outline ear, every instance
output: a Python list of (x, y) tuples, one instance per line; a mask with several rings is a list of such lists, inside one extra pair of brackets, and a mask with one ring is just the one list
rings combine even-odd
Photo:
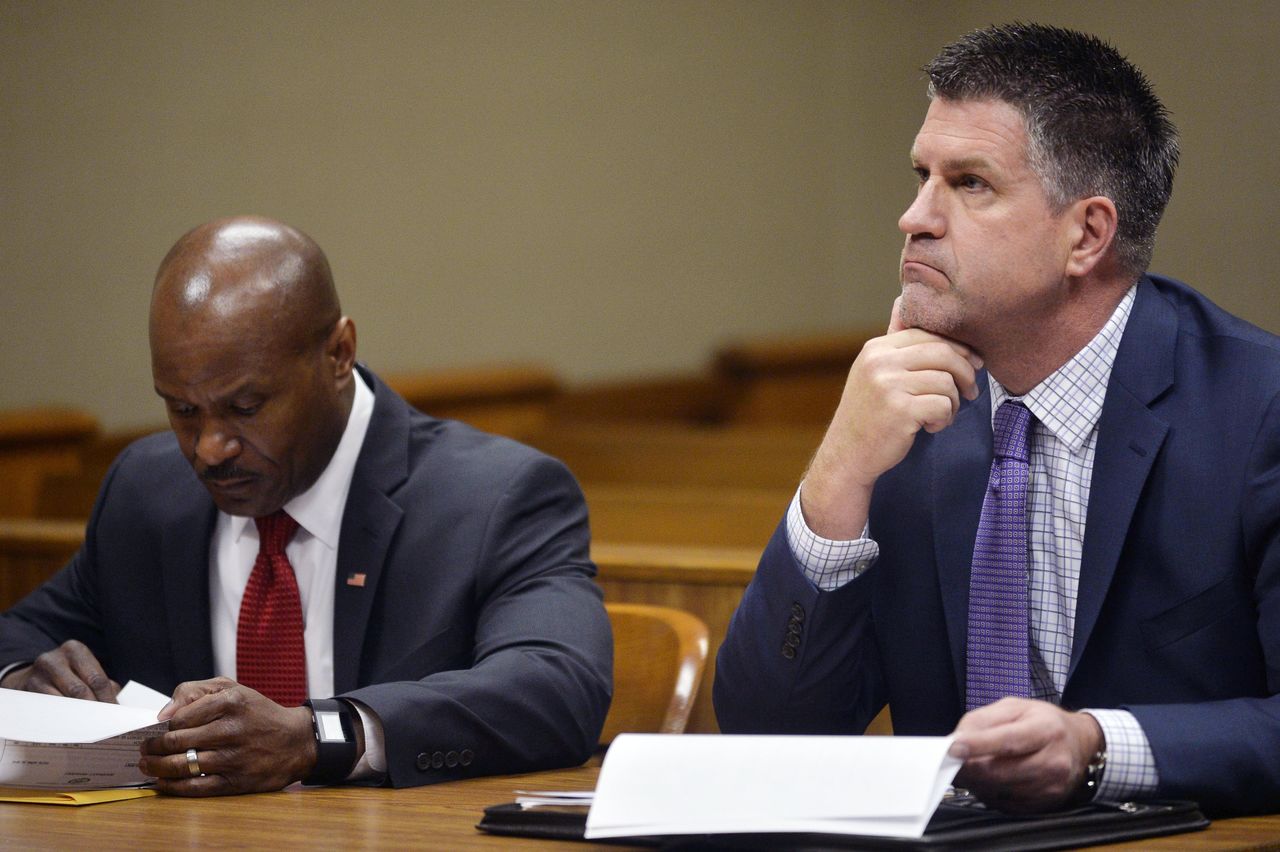
[(335, 324), (326, 343), (325, 354), (332, 368), (335, 381), (340, 388), (345, 388), (350, 381), (355, 362), (356, 352), (356, 332), (354, 323), (349, 317), (343, 316)]
[(1105, 256), (1115, 236), (1118, 223), (1117, 211), (1113, 202), (1105, 196), (1095, 196), (1074, 202), (1067, 214), (1071, 222), (1069, 251), (1065, 273), (1071, 277), (1084, 277), (1094, 270)]

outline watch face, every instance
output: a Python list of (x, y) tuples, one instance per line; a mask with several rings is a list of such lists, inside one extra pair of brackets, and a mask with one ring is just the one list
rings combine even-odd
[(333, 742), (342, 743), (347, 741), (341, 723), (341, 713), (333, 711), (317, 711), (315, 715), (321, 742)]

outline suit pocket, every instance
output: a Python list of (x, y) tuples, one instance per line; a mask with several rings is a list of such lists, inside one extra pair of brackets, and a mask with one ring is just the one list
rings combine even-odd
[(1144, 641), (1149, 649), (1155, 650), (1185, 638), (1224, 619), (1248, 617), (1249, 607), (1246, 594), (1234, 587), (1234, 577), (1229, 576), (1204, 591), (1142, 622), (1141, 629)]

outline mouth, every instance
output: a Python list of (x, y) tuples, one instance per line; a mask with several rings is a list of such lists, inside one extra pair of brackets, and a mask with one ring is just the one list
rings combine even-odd
[(903, 259), (900, 275), (902, 283), (916, 283), (946, 287), (950, 285), (949, 277), (939, 268), (922, 261), (913, 259)]
[(210, 491), (216, 494), (228, 496), (242, 494), (252, 488), (257, 482), (257, 477), (251, 476), (238, 477), (218, 479), (204, 478), (203, 482)]

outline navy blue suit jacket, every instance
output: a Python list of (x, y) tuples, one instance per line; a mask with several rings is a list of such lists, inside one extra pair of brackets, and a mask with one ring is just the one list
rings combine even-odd
[[(584, 761), (596, 746), (611, 694), (612, 640), (590, 559), (587, 510), (577, 483), (562, 464), (521, 444), (418, 413), (368, 371), (361, 371), (375, 393), (373, 416), (356, 466), (341, 527), (334, 608), (334, 676), (336, 693), (359, 700), (376, 712), (384, 728), (389, 781), (398, 786), (570, 765)], [(168, 694), (181, 682), (214, 675), (209, 612), (209, 547), (217, 509), (169, 433), (142, 439), (124, 451), (107, 475), (88, 525), (85, 545), (59, 574), (0, 617), (0, 667), (34, 657), (72, 637), (89, 645), (115, 681), (139, 680)], [(366, 575), (363, 588), (344, 582), (352, 572)]]
[[(1137, 717), (1153, 748), (1162, 796), (1192, 798), (1217, 813), (1272, 811), (1280, 808), (1280, 340), (1223, 312), (1184, 284), (1150, 275), (1142, 280), (1117, 356), (1101, 416), (1084, 540), (1072, 659), (1061, 703), (1069, 709), (1125, 707)], [(969, 569), (992, 452), (990, 400), (983, 374), (979, 399), (963, 403), (952, 426), (936, 434), (920, 433), (906, 459), (876, 482), (868, 524), (882, 554), (873, 568), (837, 591), (821, 593), (800, 573), (781, 526), (767, 547), (756, 576), (744, 596), (718, 658), (714, 702), (725, 732), (860, 733), (887, 701), (897, 734), (949, 734), (963, 714)], [(793, 618), (801, 620), (800, 643), (794, 655), (781, 653)]]

